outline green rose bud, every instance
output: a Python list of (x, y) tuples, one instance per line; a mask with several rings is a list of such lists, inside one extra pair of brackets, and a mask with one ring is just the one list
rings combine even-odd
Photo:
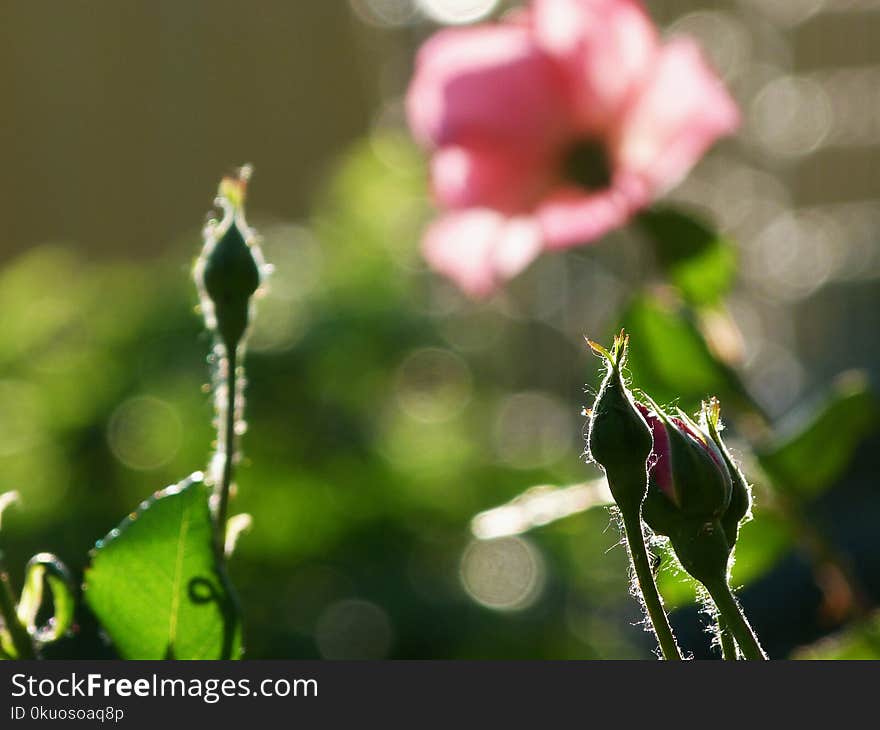
[(245, 165), (236, 177), (223, 178), (216, 203), (224, 213), (221, 222), (211, 221), (205, 228), (203, 250), (196, 264), (194, 276), (200, 292), (201, 306), (208, 328), (214, 330), (228, 352), (233, 351), (245, 335), (251, 316), (251, 298), (261, 284), (265, 268), (255, 235), (246, 222), (244, 214), (244, 203), (247, 181), (252, 171)]
[(613, 497), (621, 509), (638, 510), (647, 491), (646, 463), (652, 447), (651, 430), (639, 411), (633, 398), (623, 379), (622, 370), (626, 362), (628, 339), (622, 332), (615, 340), (611, 352), (597, 344), (590, 341), (591, 348), (605, 359), (607, 372), (590, 413), (588, 440), (588, 449), (591, 458), (605, 470)]

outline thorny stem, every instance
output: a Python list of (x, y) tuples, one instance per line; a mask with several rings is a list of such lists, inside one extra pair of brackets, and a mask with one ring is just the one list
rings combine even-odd
[(713, 600), (719, 612), (721, 618), (729, 629), (745, 658), (749, 660), (764, 660), (768, 659), (755, 634), (748, 622), (725, 577), (721, 576), (717, 579), (706, 582), (705, 586)]
[(10, 579), (0, 555), (0, 614), (12, 641), (18, 659), (34, 659), (35, 655), (33, 643), (26, 629), (19, 620), (16, 609), (16, 602)]
[(667, 660), (681, 660), (681, 655), (673, 634), (655, 582), (645, 542), (643, 529), (639, 513), (627, 510), (622, 516), (627, 544), (637, 583), (650, 621), (659, 644), (663, 658)]

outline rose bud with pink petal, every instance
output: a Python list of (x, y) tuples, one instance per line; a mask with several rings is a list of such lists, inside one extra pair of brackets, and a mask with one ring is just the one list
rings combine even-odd
[(739, 124), (738, 108), (692, 40), (663, 41), (638, 0), (534, 0), (525, 10), (497, 23), (442, 30), (427, 41), (419, 52), (407, 97), (408, 120), (416, 140), (431, 153), (431, 180), (434, 197), (443, 213), (427, 232), (422, 245), (429, 263), (472, 296), (486, 296), (524, 269), (541, 252), (585, 244), (626, 223), (630, 217), (677, 183), (719, 137), (732, 133)]
[(747, 483), (719, 436), (720, 424), (717, 401), (713, 399), (701, 409), (700, 426), (679, 410), (677, 416), (667, 415), (652, 402), (650, 407), (638, 402), (637, 407), (651, 429), (653, 438), (652, 454), (649, 459), (649, 486), (642, 510), (643, 519), (655, 533), (668, 536), (683, 567), (693, 576), (704, 583), (727, 573), (731, 554), (738, 536), (739, 525), (748, 512), (750, 504), (750, 493)]
[(730, 473), (715, 443), (683, 414), (679, 416), (667, 416), (659, 408), (651, 409), (638, 402), (637, 407), (651, 428), (653, 439), (652, 453), (649, 462), (649, 482), (655, 489), (657, 498), (685, 517), (691, 519), (711, 520), (720, 517), (729, 506), (732, 486)]

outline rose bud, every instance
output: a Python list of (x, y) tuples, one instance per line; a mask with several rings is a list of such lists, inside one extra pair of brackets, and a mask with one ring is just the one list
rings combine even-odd
[(643, 518), (654, 532), (669, 537), (675, 552), (685, 570), (705, 584), (727, 575), (731, 553), (737, 537), (739, 523), (749, 511), (750, 497), (747, 483), (718, 435), (720, 427), (718, 402), (712, 398), (708, 405), (704, 403), (699, 426), (680, 410), (675, 417), (667, 415), (655, 404), (637, 406), (652, 430), (654, 444), (649, 463), (649, 488), (643, 506)]
[[(651, 428), (653, 441), (649, 480), (654, 489), (656, 501), (668, 508), (657, 510), (663, 513), (676, 513), (685, 519), (711, 520), (719, 518), (729, 507), (732, 490), (731, 477), (722, 455), (709, 435), (705, 433), (684, 414), (680, 412), (677, 416), (667, 416), (656, 406), (652, 409), (640, 403), (637, 407)], [(664, 535), (667, 531), (660, 525), (656, 528), (652, 528)]]
[(221, 183), (216, 203), (224, 212), (221, 222), (212, 221), (205, 227), (203, 251), (196, 263), (194, 277), (199, 288), (202, 309), (208, 328), (214, 330), (228, 352), (233, 351), (241, 341), (247, 329), (251, 313), (251, 298), (259, 287), (264, 276), (265, 266), (254, 233), (245, 220), (244, 203), (247, 181), (250, 175), (250, 167), (244, 166), (235, 177), (225, 177)]
[(605, 359), (607, 371), (590, 414), (588, 448), (591, 458), (604, 469), (613, 497), (621, 509), (638, 511), (647, 491), (646, 463), (652, 447), (651, 430), (639, 411), (630, 391), (625, 384), (622, 373), (627, 357), (628, 338), (622, 332), (615, 340), (611, 353), (597, 343), (589, 342), (591, 348)]

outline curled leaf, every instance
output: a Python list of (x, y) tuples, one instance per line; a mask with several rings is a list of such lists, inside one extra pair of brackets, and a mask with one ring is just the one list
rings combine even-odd
[(19, 501), (19, 494), (15, 491), (11, 491), (0, 494), (0, 526), (2, 526), (2, 517), (4, 510), (12, 504)]
[(227, 557), (231, 556), (234, 552), (239, 536), (245, 532), (249, 531), (252, 525), (252, 518), (250, 514), (242, 513), (232, 517), (227, 521), (227, 525), (224, 548), (224, 552)]
[[(73, 624), (75, 600), (74, 584), (68, 569), (57, 557), (49, 553), (40, 553), (31, 558), (27, 565), (24, 584), (17, 610), (17, 615), (32, 637), (40, 644), (51, 643), (64, 636), (71, 628)], [(48, 584), (53, 604), (53, 614), (47, 622), (41, 626), (36, 625), (39, 612), (45, 597), (44, 588)]]

